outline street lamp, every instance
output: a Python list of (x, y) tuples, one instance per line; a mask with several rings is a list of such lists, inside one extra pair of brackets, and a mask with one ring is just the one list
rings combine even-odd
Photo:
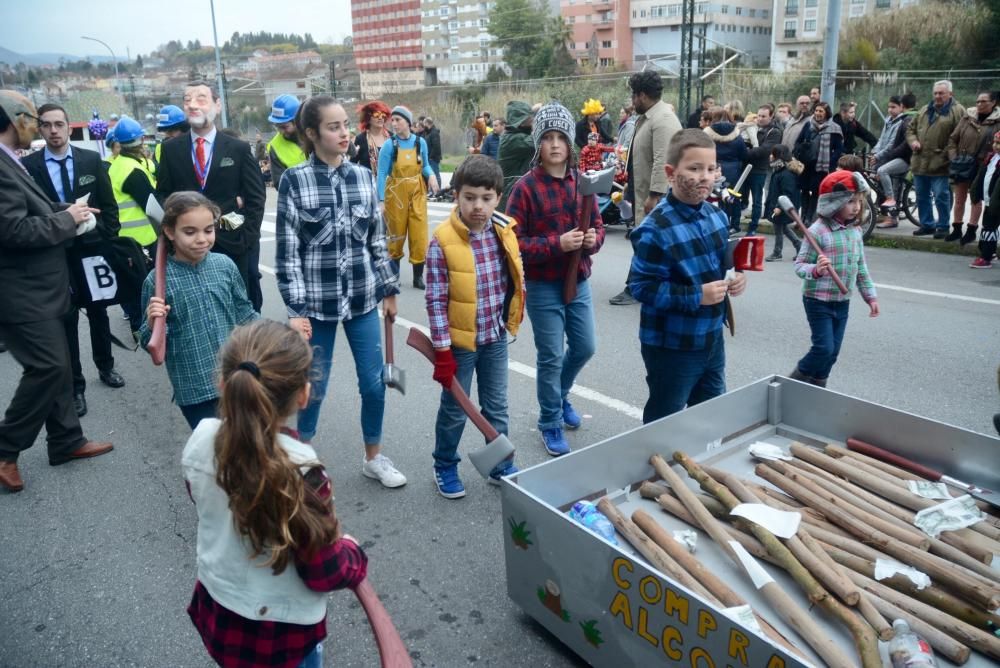
[(109, 45), (101, 40), (91, 37), (85, 36), (81, 36), (82, 39), (96, 42), (104, 46), (111, 54), (113, 61), (115, 76), (115, 83), (116, 93), (120, 93), (120, 85), (119, 74), (116, 56)]

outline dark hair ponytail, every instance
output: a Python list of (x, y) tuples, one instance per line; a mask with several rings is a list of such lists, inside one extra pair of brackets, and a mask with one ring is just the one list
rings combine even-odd
[(336, 99), (328, 95), (320, 95), (311, 97), (301, 104), (295, 116), (295, 124), (298, 131), (299, 142), (304, 152), (308, 155), (316, 152), (314, 143), (308, 136), (306, 130), (311, 129), (319, 135), (319, 127), (322, 120), (322, 110), (329, 106), (339, 104)]

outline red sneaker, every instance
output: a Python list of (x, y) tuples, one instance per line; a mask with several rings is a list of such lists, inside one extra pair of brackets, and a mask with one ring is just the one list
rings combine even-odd
[(988, 269), (993, 266), (991, 261), (986, 260), (981, 257), (977, 257), (969, 266), (970, 268), (979, 269)]

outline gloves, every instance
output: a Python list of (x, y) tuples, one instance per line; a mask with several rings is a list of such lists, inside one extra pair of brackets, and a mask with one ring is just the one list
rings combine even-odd
[(457, 364), (450, 348), (442, 350), (435, 350), (435, 357), (433, 379), (441, 384), (444, 389), (450, 389), (453, 380), (457, 371)]

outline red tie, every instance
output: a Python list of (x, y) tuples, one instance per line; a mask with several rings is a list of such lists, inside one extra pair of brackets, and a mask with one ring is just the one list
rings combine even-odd
[(207, 169), (204, 145), (205, 139), (202, 137), (197, 137), (196, 157), (198, 164), (197, 174), (203, 188), (207, 175)]

